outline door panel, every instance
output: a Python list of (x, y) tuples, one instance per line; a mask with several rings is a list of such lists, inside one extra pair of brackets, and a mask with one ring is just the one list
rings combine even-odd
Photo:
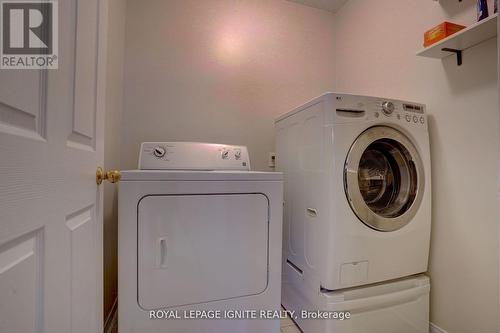
[(95, 223), (95, 218), (94, 207), (91, 206), (67, 218), (66, 224), (70, 233), (70, 251), (71, 255), (70, 259), (71, 271), (70, 275), (71, 295), (71, 332), (76, 333), (80, 333), (92, 332), (96, 324), (96, 315), (93, 306), (96, 302), (96, 268), (94, 264), (96, 256), (95, 250), (96, 246)]
[(0, 332), (38, 332), (37, 328), (42, 315), (42, 288), (41, 281), (43, 270), (41, 258), (42, 258), (42, 235), (40, 229), (23, 237), (18, 238), (3, 245), (0, 249), (0, 299), (9, 301), (4, 301), (0, 302), (0, 313), (3, 317), (0, 321)]
[(73, 114), (72, 131), (68, 141), (68, 145), (80, 148), (93, 150), (95, 141), (94, 138), (95, 129), (96, 97), (97, 78), (96, 74), (97, 58), (97, 42), (96, 37), (98, 26), (98, 0), (81, 0), (77, 2), (76, 14), (77, 13), (76, 32), (75, 59), (74, 103)]
[(3, 70), (0, 76), (0, 132), (15, 134), (31, 138), (43, 138), (45, 133), (46, 103), (47, 103), (46, 88), (47, 83), (45, 70)]
[(201, 303), (258, 294), (267, 289), (268, 277), (268, 258), (269, 204), (267, 198), (262, 194), (228, 194), (226, 195), (186, 195), (182, 196), (170, 195), (145, 197), (140, 201), (138, 209), (138, 270), (139, 304), (146, 309), (153, 309)]
[(101, 191), (95, 184), (95, 168), (103, 163), (104, 83), (105, 60), (107, 2), (95, 0), (58, 1), (59, 49), (59, 70), (0, 70), (0, 300), (0, 332), (17, 332), (84, 333), (102, 332), (102, 202)]

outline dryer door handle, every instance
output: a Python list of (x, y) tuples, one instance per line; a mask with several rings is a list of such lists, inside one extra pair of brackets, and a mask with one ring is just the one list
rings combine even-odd
[(158, 238), (157, 243), (158, 250), (157, 251), (158, 254), (157, 259), (157, 268), (163, 269), (167, 268), (167, 263), (166, 265), (167, 257), (167, 237), (160, 237), (162, 238)]
[(313, 218), (317, 217), (318, 213), (316, 209), (312, 208), (307, 208), (306, 210), (307, 214), (311, 217), (315, 217)]

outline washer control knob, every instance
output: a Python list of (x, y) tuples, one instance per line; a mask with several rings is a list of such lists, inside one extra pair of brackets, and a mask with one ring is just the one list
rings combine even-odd
[(420, 123), (424, 124), (425, 120), (423, 116), (421, 116), (420, 119)]
[(405, 118), (407, 122), (410, 122), (411, 120), (411, 116), (410, 115), (406, 115)]
[(382, 110), (385, 115), (390, 115), (394, 112), (395, 108), (394, 103), (387, 101), (386, 101), (382, 103)]
[(164, 157), (166, 153), (166, 151), (164, 147), (158, 146), (154, 148), (153, 153), (155, 157), (160, 158)]
[(223, 150), (221, 154), (222, 159), (228, 159), (229, 157), (229, 151), (227, 150)]
[(416, 123), (418, 122), (418, 117), (416, 116), (413, 117), (413, 122)]

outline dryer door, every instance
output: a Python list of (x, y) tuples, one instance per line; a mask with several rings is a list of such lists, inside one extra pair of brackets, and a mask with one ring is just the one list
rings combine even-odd
[(352, 209), (359, 219), (368, 226), (379, 231), (395, 231), (407, 225), (415, 215), (419, 207), (422, 197), (425, 183), (424, 178), (423, 165), (417, 150), (408, 137), (399, 131), (388, 126), (377, 126), (368, 129), (359, 136), (351, 147), (345, 163), (344, 176), (345, 193)]
[(149, 310), (190, 305), (258, 294), (264, 291), (268, 284), (268, 251), (269, 203), (266, 195), (257, 193), (247, 194), (222, 194), (162, 195), (147, 196), (141, 199), (138, 206), (138, 303), (144, 309)]

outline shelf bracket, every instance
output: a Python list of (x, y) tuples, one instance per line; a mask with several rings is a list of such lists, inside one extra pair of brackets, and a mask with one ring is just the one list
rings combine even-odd
[(454, 53), (456, 54), (457, 61), (457, 65), (460, 66), (462, 65), (462, 50), (460, 50), (449, 48), (442, 48), (442, 52), (443, 51)]

